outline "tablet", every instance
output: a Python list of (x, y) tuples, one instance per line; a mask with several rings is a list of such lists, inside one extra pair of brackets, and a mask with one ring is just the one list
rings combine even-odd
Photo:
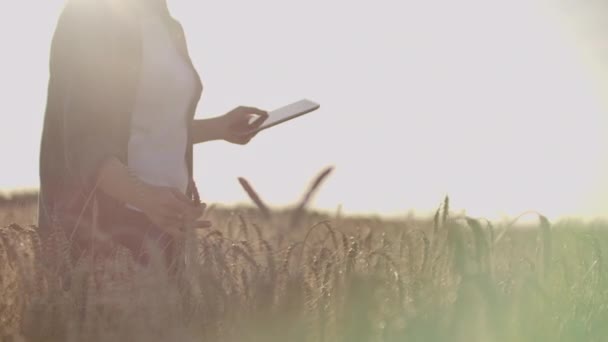
[[(251, 131), (252, 133), (261, 131), (285, 122), (316, 110), (320, 108), (320, 105), (312, 101), (304, 99), (275, 110), (268, 112), (268, 116), (264, 122), (258, 127)], [(255, 125), (259, 124), (256, 120), (250, 124)]]

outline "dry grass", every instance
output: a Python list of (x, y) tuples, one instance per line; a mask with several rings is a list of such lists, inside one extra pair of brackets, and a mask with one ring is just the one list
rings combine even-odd
[[(212, 209), (207, 215), (216, 225), (210, 230), (192, 232), (184, 245), (184, 264), (175, 278), (168, 278), (158, 254), (150, 267), (144, 269), (133, 263), (127, 251), (117, 246), (114, 256), (101, 260), (85, 257), (74, 265), (67, 265), (67, 277), (61, 278), (53, 270), (41, 266), (40, 258), (61, 258), (69, 242), (57, 235), (55, 248), (40, 250), (34, 230), (13, 225), (0, 229), (0, 292), (0, 331), (6, 336), (19, 334), (31, 341), (533, 341), (604, 341), (608, 333), (607, 281), (604, 254), (607, 241), (606, 224), (552, 223), (540, 215), (537, 228), (523, 229), (514, 222), (495, 224), (471, 217), (450, 217), (447, 197), (434, 218), (426, 220), (388, 221), (327, 215), (307, 211), (305, 207), (323, 179), (323, 174), (312, 185), (304, 199), (291, 210), (272, 212), (245, 180), (257, 208)], [(4, 220), (24, 217), (31, 222), (34, 206), (4, 208)], [(6, 210), (20, 211), (7, 215)]]

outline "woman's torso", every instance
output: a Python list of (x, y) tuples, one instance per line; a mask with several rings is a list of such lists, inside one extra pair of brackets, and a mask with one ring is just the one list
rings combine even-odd
[(187, 139), (189, 118), (188, 114), (189, 106), (195, 93), (196, 80), (194, 72), (188, 62), (181, 56), (171, 38), (166, 26), (157, 15), (144, 15), (140, 18), (142, 57), (139, 80), (131, 122), (131, 130), (128, 147), (128, 167), (143, 181), (153, 185), (173, 187), (185, 193), (189, 182), (189, 177), (186, 162)]

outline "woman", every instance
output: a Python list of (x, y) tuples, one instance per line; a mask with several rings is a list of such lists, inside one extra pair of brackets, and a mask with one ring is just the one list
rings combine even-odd
[(90, 250), (104, 250), (105, 242), (114, 241), (126, 246), (144, 263), (148, 258), (143, 242), (148, 238), (158, 242), (171, 263), (176, 236), (180, 236), (184, 228), (208, 223), (196, 221), (204, 210), (192, 178), (193, 144), (214, 140), (225, 140), (232, 143), (245, 144), (253, 137), (248, 124), (252, 116), (267, 116), (266, 112), (255, 108), (239, 107), (222, 116), (204, 120), (193, 119), (202, 90), (202, 85), (189, 57), (181, 25), (170, 16), (165, 0), (69, 0), (61, 15), (52, 42), (50, 64), (50, 77), (40, 156), (40, 173), (39, 230), (44, 242), (54, 229), (62, 229), (71, 240), (71, 254), (74, 259)]

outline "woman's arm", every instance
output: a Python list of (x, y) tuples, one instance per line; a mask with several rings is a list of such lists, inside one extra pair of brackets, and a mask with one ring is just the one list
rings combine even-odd
[(192, 137), (195, 144), (206, 142), (208, 141), (221, 140), (222, 136), (220, 132), (222, 128), (220, 121), (220, 117), (214, 117), (216, 118), (204, 119), (198, 119), (193, 121), (192, 126)]
[(115, 158), (110, 158), (101, 165), (98, 176), (98, 188), (106, 194), (120, 202), (132, 205), (139, 208), (142, 207), (145, 189), (146, 185), (130, 170), (122, 162)]
[(191, 128), (193, 143), (201, 143), (216, 140), (225, 140), (229, 142), (242, 145), (247, 143), (256, 135), (249, 132), (257, 127), (249, 124), (250, 120), (254, 117), (262, 117), (258, 125), (262, 124), (265, 119), (268, 115), (266, 111), (251, 107), (240, 106), (222, 116), (206, 119), (194, 120)]

